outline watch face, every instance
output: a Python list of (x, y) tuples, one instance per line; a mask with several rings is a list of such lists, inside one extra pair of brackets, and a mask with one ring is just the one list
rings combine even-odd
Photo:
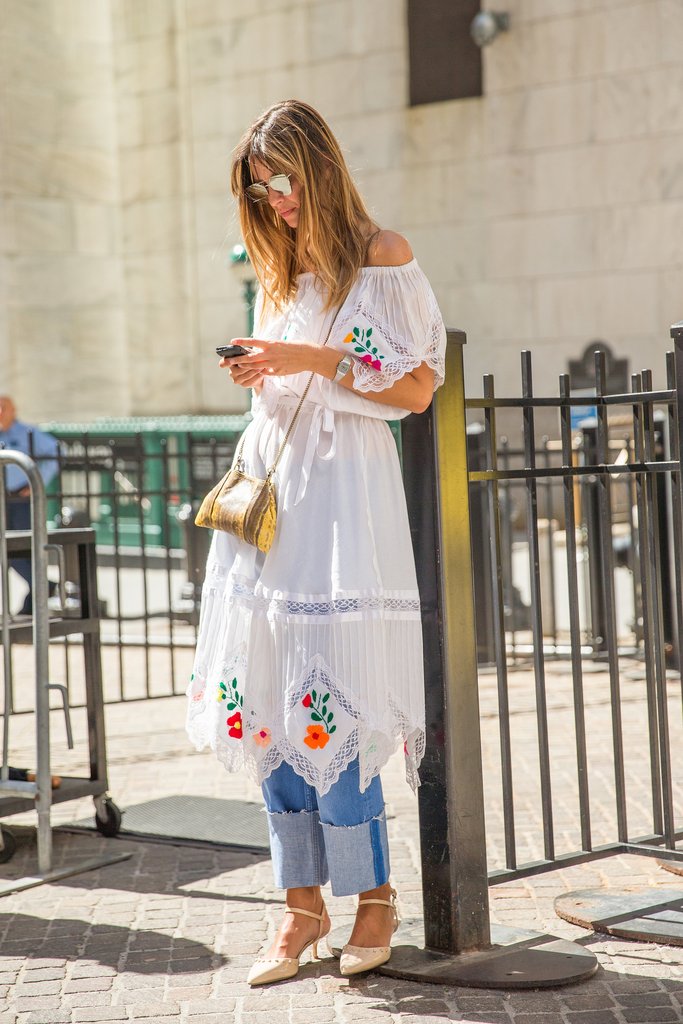
[(349, 370), (353, 363), (353, 359), (347, 354), (339, 361), (334, 380), (340, 380)]

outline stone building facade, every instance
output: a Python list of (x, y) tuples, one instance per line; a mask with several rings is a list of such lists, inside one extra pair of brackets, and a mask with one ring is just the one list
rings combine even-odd
[(288, 96), (307, 99), (330, 119), (378, 222), (405, 233), (433, 284), (448, 323), (468, 331), (467, 372), (471, 393), (480, 393), (480, 374), (495, 369), (501, 390), (517, 392), (519, 349), (534, 351), (537, 388), (556, 388), (557, 375), (595, 339), (602, 339), (635, 370), (650, 365), (661, 383), (670, 322), (683, 318), (683, 7), (677, 0), (501, 0), (511, 27), (483, 51), (483, 96), (410, 106), (407, 0), (0, 0), (0, 390), (13, 392), (24, 416), (36, 419), (88, 419), (108, 415), (234, 411), (245, 408), (245, 396), (217, 370), (213, 346), (244, 331), (246, 317), (239, 271), (229, 261), (239, 235), (227, 184), (230, 152), (245, 125), (268, 104)]

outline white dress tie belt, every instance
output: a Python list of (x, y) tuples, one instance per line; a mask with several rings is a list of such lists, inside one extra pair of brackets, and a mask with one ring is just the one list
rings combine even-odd
[[(312, 471), (314, 460), (319, 458), (325, 461), (332, 459), (336, 453), (336, 438), (335, 415), (333, 410), (316, 402), (306, 401), (302, 407), (299, 422), (295, 425), (294, 432), (307, 430), (307, 436), (294, 503), (295, 507), (303, 500)], [(254, 414), (261, 412), (270, 417), (274, 416), (278, 407), (292, 414), (298, 404), (299, 396), (288, 393), (276, 393), (266, 388), (252, 407)]]
[(313, 412), (309, 422), (307, 416), (304, 421), (308, 427), (308, 434), (294, 505), (298, 505), (304, 498), (314, 461), (317, 457), (324, 461), (334, 458), (336, 451), (336, 433), (334, 412), (330, 408), (316, 404), (313, 408)]

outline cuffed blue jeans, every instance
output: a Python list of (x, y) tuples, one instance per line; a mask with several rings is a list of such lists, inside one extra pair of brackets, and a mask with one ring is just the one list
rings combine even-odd
[(330, 881), (333, 894), (339, 896), (356, 894), (383, 885), (389, 878), (389, 855), (384, 802), (380, 778), (376, 775), (363, 793), (359, 788), (359, 766), (357, 758), (341, 774), (337, 782), (322, 796), (284, 761), (262, 784), (268, 818), (272, 861), (276, 886), (283, 889), (323, 885)]

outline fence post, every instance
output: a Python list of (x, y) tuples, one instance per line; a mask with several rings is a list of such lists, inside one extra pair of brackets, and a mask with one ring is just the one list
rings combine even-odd
[[(674, 382), (676, 393), (676, 400), (672, 426), (675, 431), (675, 437), (669, 437), (670, 446), (679, 462), (683, 463), (683, 320), (671, 326), (670, 332), (674, 345), (673, 361), (674, 365)], [(683, 466), (682, 464), (672, 478), (672, 487), (677, 488), (678, 492), (672, 499), (672, 507), (674, 511), (683, 509)], [(683, 655), (683, 636), (678, 635), (678, 650), (679, 660)], [(674, 568), (675, 575), (677, 570), (681, 572), (681, 565)]]
[(418, 792), (423, 898), (423, 921), (403, 922), (400, 937), (412, 944), (395, 947), (391, 960), (379, 970), (393, 977), (478, 987), (524, 988), (578, 980), (594, 973), (598, 964), (593, 954), (572, 943), (518, 929), (495, 929), (492, 937), (489, 915), (482, 758), (480, 733), (463, 360), (464, 331), (447, 330), (446, 383), (425, 413), (402, 420), (403, 471), (420, 594), (423, 625), (426, 710), (426, 751), (420, 770), (421, 785)]
[(419, 796), (425, 939), (427, 948), (455, 953), (486, 948), (490, 943), (477, 675), (477, 660), (471, 554), (463, 370), (464, 332), (449, 330), (446, 373), (448, 385), (424, 414), (403, 420), (403, 460), (423, 617), (427, 736)]

